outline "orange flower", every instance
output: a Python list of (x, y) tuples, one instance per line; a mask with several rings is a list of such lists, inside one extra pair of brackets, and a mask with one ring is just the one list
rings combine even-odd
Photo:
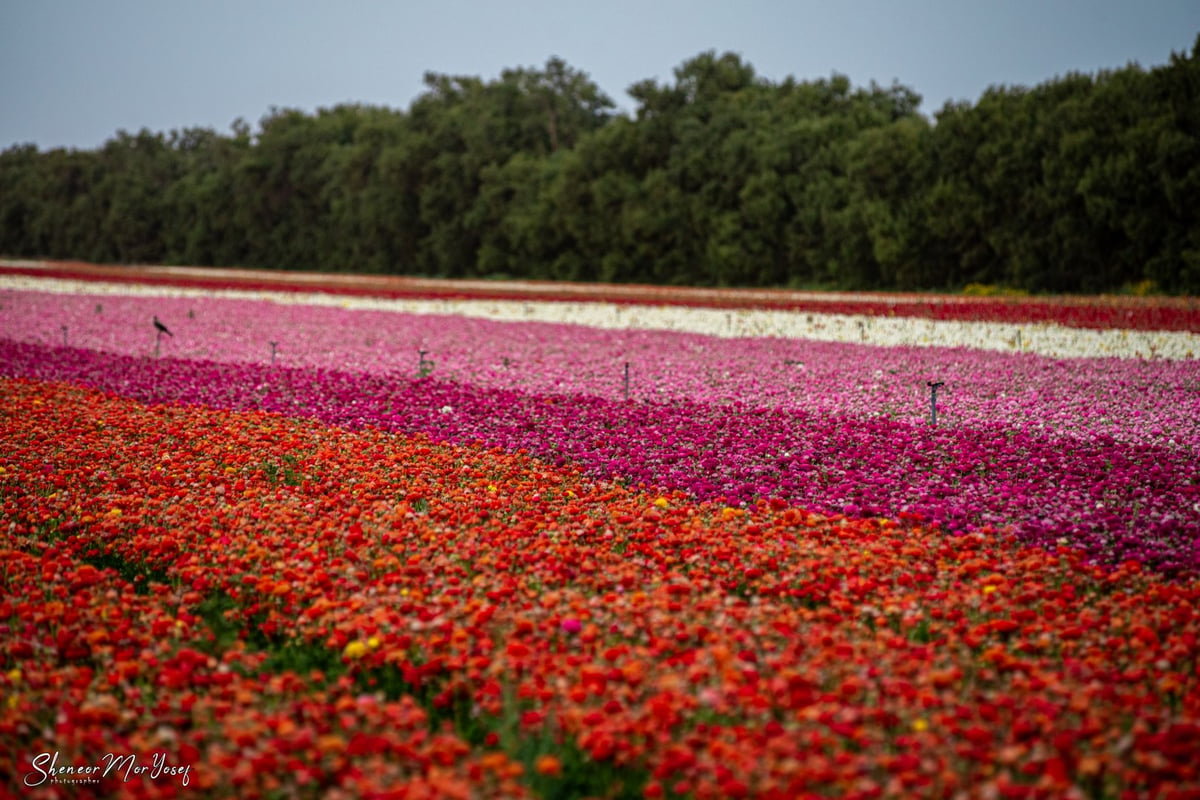
[[(64, 385), (0, 382), (0, 495), (6, 526), (0, 648), (0, 729), (34, 731), (27, 747), (61, 749), (61, 762), (83, 763), (118, 724), (131, 746), (189, 761), (210, 796), (302, 795), (316, 785), (354, 796), (451, 791), (489, 799), (526, 796), (510, 746), (522, 733), (564, 738), (590, 756), (651, 774), (646, 793), (699, 796), (836, 794), (888, 785), (911, 796), (1049, 778), (1044, 793), (1062, 794), (1059, 780), (1077, 774), (1154, 795), (1196, 780), (1200, 676), (1188, 668), (1200, 655), (1200, 584), (1130, 568), (1101, 577), (1079, 557), (1021, 549), (999, 536), (957, 537), (909, 524), (813, 516), (766, 502), (730, 513), (671, 494), (667, 509), (655, 506), (656, 493), (609, 484), (515, 454), (444, 445), (375, 430), (349, 431), (282, 417), (141, 404)], [(548, 745), (531, 770), (547, 779), (563, 775), (568, 746)], [(253, 501), (217, 490), (242, 479)], [(51, 462), (71, 492), (46, 485)], [(285, 481), (264, 466), (285, 463), (294, 476)], [(40, 736), (46, 719), (55, 720), (53, 742)], [(171, 452), (168, 486), (161, 453)], [(54, 520), (79, 520), (64, 533)]]
[(535, 761), (534, 768), (536, 773), (540, 775), (556, 777), (561, 776), (562, 772), (562, 765), (559, 759), (552, 755), (546, 754), (538, 757)]

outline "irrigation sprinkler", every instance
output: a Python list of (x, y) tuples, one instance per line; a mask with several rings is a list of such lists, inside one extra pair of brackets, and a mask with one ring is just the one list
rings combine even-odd
[(1023, 350), (1022, 343), (1022, 334), (1020, 330), (1017, 330), (1016, 335), (1016, 350)]
[(938, 389), (944, 385), (944, 382), (938, 382), (928, 381), (927, 386), (931, 388), (930, 411), (930, 419), (932, 427), (937, 425), (937, 406), (936, 401)]
[(156, 330), (155, 358), (159, 357), (162, 336), (165, 334), (173, 338), (173, 335), (169, 329), (155, 315), (153, 318), (153, 324)]
[(418, 378), (426, 378), (432, 371), (434, 366), (434, 362), (428, 360), (424, 357), (429, 351), (423, 349), (419, 349)]
[(97, 314), (101, 314), (103, 310), (103, 305), (99, 303), (97, 303), (95, 307), (95, 313)]
[(630, 396), (630, 366), (629, 362), (624, 362), (624, 396), (626, 401), (628, 401)]
[(62, 324), (61, 328), (63, 339), (63, 346), (66, 347), (68, 343), (68, 326)]
[(269, 342), (271, 349), (271, 363), (273, 366), (276, 362), (277, 341), (271, 341)]

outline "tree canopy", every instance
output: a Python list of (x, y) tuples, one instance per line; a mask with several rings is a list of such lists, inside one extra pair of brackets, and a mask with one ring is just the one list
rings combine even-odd
[(992, 87), (974, 103), (948, 104), (926, 118), (917, 93), (903, 85), (854, 87), (847, 77), (769, 82), (737, 54), (705, 52), (679, 65), (670, 84), (644, 80), (628, 88), (636, 107), (624, 115), (586, 74), (553, 57), (541, 68), (506, 69), (496, 80), (428, 73), (424, 92), (405, 110), (345, 104), (311, 113), (272, 107), (255, 129), (238, 120), (227, 135), (202, 128), (164, 133), (120, 131), (101, 148), (85, 151), (15, 146), (0, 153), (0, 252), (17, 257), (75, 258), (101, 262), (225, 265), (456, 277), (504, 277), (729, 286), (779, 286), (890, 290), (959, 289), (972, 282), (1037, 292), (1101, 292), (1142, 284), (1175, 293), (1200, 293), (1200, 36), (1190, 54), (1174, 53), (1166, 65), (1060, 76), (1034, 87)]

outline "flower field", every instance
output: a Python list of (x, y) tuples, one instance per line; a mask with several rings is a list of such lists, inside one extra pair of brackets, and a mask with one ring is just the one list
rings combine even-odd
[[(72, 283), (26, 277), (0, 280), (0, 492), (5, 530), (0, 615), (0, 771), (14, 796), (247, 797), (1191, 797), (1200, 789), (1200, 368), (1192, 357), (1197, 326), (1175, 324), (1154, 358), (1121, 357), (1123, 330), (1079, 325), (1111, 349), (1095, 356), (1040, 354), (1033, 334), (1005, 348), (937, 347), (925, 320), (910, 317), (913, 342), (871, 343), (856, 325), (839, 341), (811, 341), (756, 329), (736, 311), (679, 307), (625, 306), (619, 323), (592, 328), (549, 317), (571, 307), (530, 300), (504, 319), (499, 299), (475, 315), (373, 302), (180, 287)], [(1041, 310), (1003, 322), (1042, 325)], [(931, 422), (929, 382), (943, 383)], [(174, 335), (155, 335), (155, 315)]]

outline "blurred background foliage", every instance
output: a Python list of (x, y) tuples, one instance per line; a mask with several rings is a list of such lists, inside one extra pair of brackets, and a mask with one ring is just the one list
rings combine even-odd
[(496, 80), (427, 73), (424, 92), (405, 110), (348, 104), (309, 113), (272, 108), (255, 130), (239, 119), (227, 135), (208, 129), (118, 134), (92, 151), (13, 146), (0, 154), (0, 252), (13, 257), (80, 259), (97, 262), (217, 265), (466, 278), (511, 278), (699, 285), (898, 290), (957, 290), (1050, 293), (1125, 291), (1200, 294), (1200, 36), (1192, 50), (1148, 71), (1135, 65), (1094, 75), (1068, 74), (1033, 87), (992, 87), (974, 103), (947, 104), (929, 118), (920, 112), (920, 96), (904, 85), (855, 87), (841, 74), (822, 80), (769, 82), (737, 55), (706, 52), (680, 65), (669, 86), (646, 80), (628, 88), (636, 107), (623, 115), (587, 75), (552, 57), (541, 69), (508, 69)]

